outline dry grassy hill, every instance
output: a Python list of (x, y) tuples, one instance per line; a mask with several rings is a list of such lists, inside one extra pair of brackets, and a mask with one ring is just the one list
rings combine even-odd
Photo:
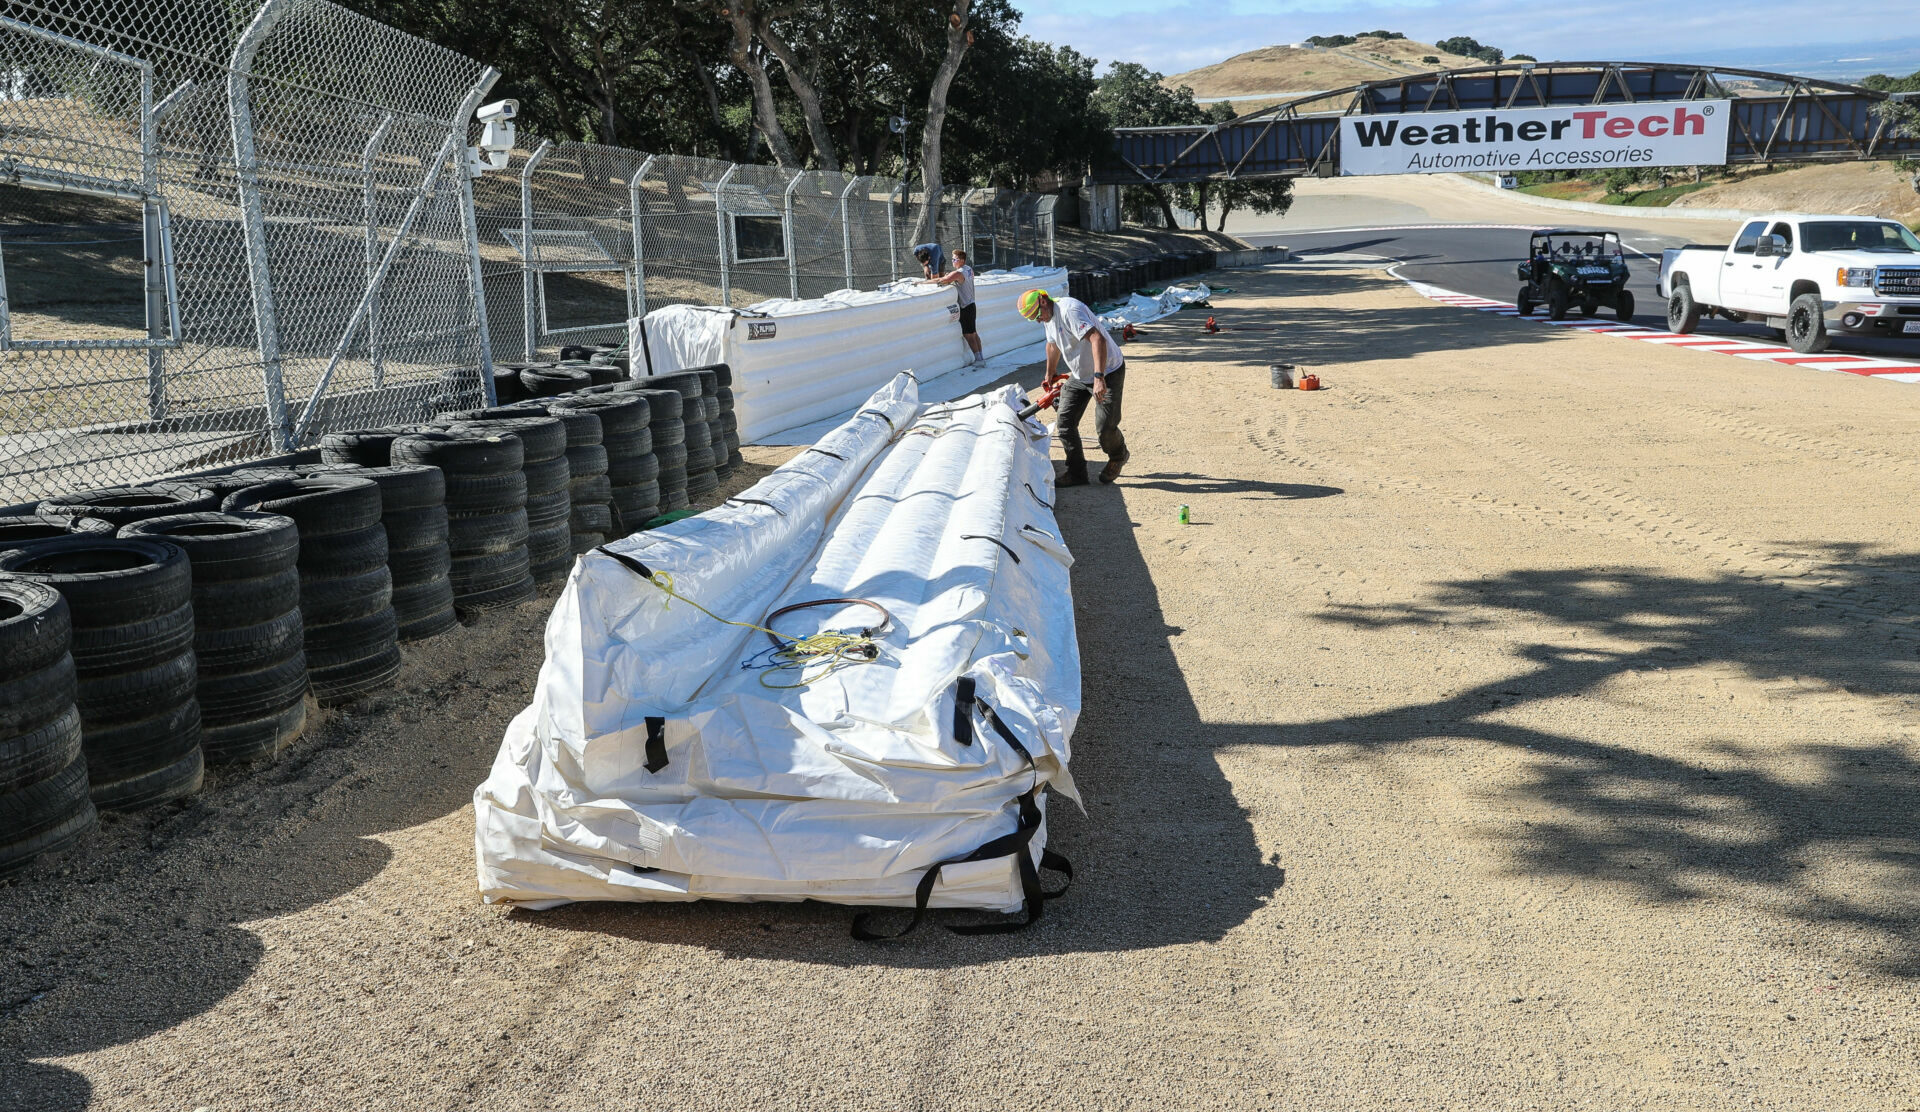
[[(1242, 113), (1290, 98), (1287, 94), (1336, 89), (1355, 84), (1446, 68), (1468, 67), (1485, 64), (1476, 59), (1446, 53), (1432, 45), (1411, 40), (1364, 37), (1352, 45), (1336, 48), (1271, 46), (1249, 51), (1215, 64), (1165, 78), (1167, 87), (1190, 86), (1199, 102), (1234, 97), (1234, 107)], [(1427, 56), (1439, 57), (1439, 65), (1420, 61)]]

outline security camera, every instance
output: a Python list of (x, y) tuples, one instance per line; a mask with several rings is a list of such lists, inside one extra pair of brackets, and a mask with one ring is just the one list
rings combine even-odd
[(519, 101), (506, 99), (483, 106), (477, 111), (477, 117), (482, 123), (482, 133), (478, 144), (468, 149), (468, 165), (471, 173), (476, 176), (489, 170), (505, 169), (510, 162), (510, 153), (516, 144), (516, 128), (513, 122), (519, 111)]

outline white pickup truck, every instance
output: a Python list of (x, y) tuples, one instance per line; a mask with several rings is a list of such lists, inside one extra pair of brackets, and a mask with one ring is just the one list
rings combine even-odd
[(1797, 353), (1823, 352), (1832, 333), (1920, 338), (1920, 239), (1897, 221), (1861, 216), (1780, 214), (1745, 224), (1732, 246), (1693, 245), (1664, 251), (1658, 289), (1667, 302), (1669, 329), (1680, 334), (1694, 331), (1702, 315), (1761, 322), (1780, 331)]

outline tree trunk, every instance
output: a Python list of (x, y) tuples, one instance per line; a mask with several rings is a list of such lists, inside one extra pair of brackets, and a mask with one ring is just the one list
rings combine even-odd
[(715, 133), (723, 144), (722, 151), (726, 161), (736, 161), (733, 156), (733, 143), (723, 116), (718, 90), (712, 74), (702, 60), (684, 47), (680, 47), (677, 51), (700, 84), (705, 96)]
[(1221, 193), (1222, 208), (1216, 229), (1224, 234), (1224, 228), (1227, 217), (1233, 206), (1233, 196), (1230, 188), (1222, 188)]
[(923, 130), (921, 160), (924, 196), (920, 212), (916, 219), (915, 239), (923, 242), (936, 226), (936, 216), (943, 180), (941, 176), (941, 138), (949, 91), (970, 43), (971, 35), (967, 27), (970, 0), (953, 0), (946, 33), (947, 49), (943, 60), (934, 78), (928, 97), (928, 109)]
[(1170, 197), (1165, 187), (1157, 184), (1149, 187), (1160, 207), (1168, 229), (1177, 230), (1178, 224), (1170, 202)]
[(771, 19), (764, 19), (759, 28), (758, 34), (770, 51), (781, 63), (787, 82), (801, 104), (819, 170), (838, 171), (841, 167), (832, 137), (825, 123), (819, 94), (804, 72), (790, 45), (771, 25)]
[(748, 78), (753, 91), (756, 125), (778, 165), (787, 169), (798, 169), (798, 162), (779, 122), (770, 83), (763, 65), (753, 53), (755, 18), (751, 0), (732, 0), (732, 5), (725, 10), (733, 32), (729, 45), (729, 59), (736, 68)]

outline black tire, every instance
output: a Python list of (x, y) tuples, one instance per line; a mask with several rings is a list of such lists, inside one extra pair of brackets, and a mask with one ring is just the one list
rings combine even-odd
[(502, 405), (530, 397), (529, 393), (520, 380), (518, 367), (500, 366), (494, 368), (495, 399)]
[(79, 627), (74, 630), (72, 655), (78, 672), (89, 674), (145, 669), (161, 664), (191, 650), (195, 640), (194, 610), (191, 601), (168, 613), (115, 626)]
[(650, 427), (642, 426), (635, 431), (611, 433), (602, 444), (607, 451), (610, 464), (619, 461), (653, 453), (654, 447), (653, 435)]
[(529, 500), (566, 488), (571, 476), (571, 470), (566, 456), (562, 455), (549, 460), (528, 464), (524, 472), (527, 483), (527, 492)]
[(397, 617), (390, 607), (369, 616), (324, 627), (309, 627), (306, 633), (305, 658), (310, 675), (316, 669), (328, 669), (348, 665), (379, 654), (397, 637)]
[(238, 469), (219, 475), (196, 479), (195, 483), (214, 493), (217, 498), (214, 510), (218, 510), (228, 496), (254, 486), (306, 477), (303, 471), (288, 467), (284, 468), (250, 468)]
[(1667, 318), (1668, 330), (1677, 334), (1690, 334), (1696, 331), (1701, 317), (1701, 308), (1695, 300), (1688, 285), (1680, 284), (1674, 287), (1667, 303)]
[(304, 619), (296, 605), (280, 615), (255, 624), (216, 629), (196, 626), (194, 652), (202, 689), (208, 677), (250, 670), (284, 659), (301, 651), (304, 637)]
[(1548, 300), (1549, 319), (1556, 321), (1563, 320), (1567, 317), (1571, 304), (1571, 294), (1566, 284), (1556, 279), (1549, 287)]
[(550, 405), (549, 412), (564, 410), (591, 412), (601, 420), (603, 434), (631, 431), (644, 427), (652, 421), (651, 408), (646, 397), (630, 393), (576, 395), (554, 399)]
[(256, 510), (290, 517), (298, 527), (303, 549), (311, 547), (319, 538), (362, 531), (379, 524), (383, 509), (380, 489), (372, 481), (349, 474), (313, 476), (250, 487), (227, 496), (223, 508), (227, 510)]
[(1589, 299), (1580, 301), (1578, 308), (1579, 315), (1583, 317), (1592, 317), (1596, 313), (1598, 306), (1597, 302)]
[(612, 481), (605, 473), (582, 478), (570, 483), (568, 489), (570, 496), (575, 503), (605, 503), (611, 499)]
[(733, 382), (729, 365), (725, 363), (716, 363), (700, 369), (713, 372), (718, 389), (730, 389)]
[(98, 817), (89, 799), (87, 772), (84, 760), (76, 760), (50, 777), (15, 791), (0, 793), (0, 876), (19, 870), (39, 855), (65, 848), (94, 827)]
[(571, 455), (578, 448), (602, 444), (605, 431), (599, 416), (594, 410), (563, 406), (556, 404), (545, 408), (545, 414), (553, 419), (561, 421), (566, 434), (566, 452)]
[(82, 518), (59, 516), (0, 516), (0, 550), (19, 548), (40, 541), (76, 535), (111, 536), (117, 531), (112, 524), (95, 518)]
[[(56, 584), (0, 578), (0, 683), (8, 684), (53, 666), (68, 656), (71, 644), (72, 622), (70, 607)], [(0, 728), (4, 727), (9, 712), (0, 702)]]
[(304, 584), (308, 577), (360, 576), (385, 567), (389, 558), (389, 547), (384, 526), (377, 523), (370, 527), (356, 532), (307, 540), (303, 544), (298, 563)]
[(738, 430), (738, 422), (737, 415), (730, 410), (723, 410), (719, 420), (720, 427), (728, 436), (733, 437), (737, 436)]
[(445, 543), (421, 548), (398, 550), (391, 553), (388, 566), (396, 593), (404, 587), (410, 588), (429, 581), (444, 578), (451, 567), (451, 554)]
[(684, 395), (677, 391), (660, 389), (649, 386), (632, 390), (630, 393), (646, 400), (650, 408), (650, 423), (656, 424), (681, 420), (684, 416), (685, 406)]
[(628, 486), (656, 481), (660, 473), (660, 461), (653, 451), (625, 459), (610, 460), (607, 477), (612, 486)]
[(193, 597), (196, 634), (203, 627), (208, 630), (231, 630), (249, 627), (281, 618), (290, 610), (298, 610), (301, 597), (301, 576), (298, 570), (289, 569), (252, 579), (214, 583), (195, 590)]
[(722, 411), (718, 398), (710, 396), (702, 396), (698, 401), (699, 419), (711, 423), (719, 420)]
[(675, 444), (656, 449), (660, 480), (663, 485), (683, 485), (689, 451), (684, 444)]
[(690, 502), (688, 491), (684, 488), (664, 491), (661, 506), (662, 513), (689, 508)]
[(167, 542), (180, 548), (188, 557), (195, 586), (237, 579), (255, 578), (294, 567), (300, 551), (300, 533), (292, 519), (275, 513), (249, 511), (199, 513), (149, 519), (123, 526), (120, 536)]
[(392, 450), (395, 464), (417, 464), (440, 468), (448, 478), (518, 473), (525, 465), (524, 448), (516, 435), (474, 430), (445, 430), (415, 434), (395, 442)]
[(687, 452), (685, 464), (685, 469), (689, 477), (701, 472), (711, 472), (714, 468), (716, 463), (715, 454), (711, 447), (690, 447)]
[(61, 712), (33, 729), (0, 738), (0, 794), (13, 792), (51, 777), (82, 757), (82, 726), (80, 717), (69, 696), (67, 704)]
[(1630, 323), (1634, 315), (1635, 301), (1631, 291), (1623, 288), (1617, 292), (1614, 307), (1616, 319), (1622, 323)]
[(1803, 354), (1817, 354), (1826, 350), (1830, 343), (1830, 336), (1825, 325), (1823, 305), (1818, 293), (1803, 293), (1793, 299), (1789, 307), (1788, 322), (1785, 330), (1787, 343), (1796, 352)]
[(722, 413), (732, 413), (735, 407), (735, 397), (729, 385), (721, 385), (715, 392), (715, 396), (719, 403)]
[[(168, 765), (151, 771), (131, 775), (119, 781), (105, 784), (92, 783), (90, 792), (94, 805), (101, 810), (122, 811), (135, 811), (191, 795), (199, 791), (203, 783), (204, 771), (204, 757), (197, 744), (191, 751)], [(196, 723), (193, 733), (197, 740), (199, 731)]]
[(442, 609), (400, 623), (397, 636), (400, 642), (414, 642), (434, 637), (458, 628), (459, 622), (449, 588), (447, 605)]
[(523, 550), (519, 576), (499, 585), (462, 590), (457, 581), (460, 568), (456, 566), (455, 604), (458, 611), (484, 611), (517, 605), (537, 596), (537, 586), (525, 560)]
[(712, 447), (712, 426), (703, 420), (691, 419), (685, 422), (683, 442), (689, 451)]
[(66, 713), (74, 704), (77, 692), (77, 674), (74, 661), (69, 654), (63, 653), (51, 662), (31, 670), (9, 670), (0, 674), (0, 738), (18, 737), (37, 731)]
[(394, 590), (393, 601), (396, 618), (403, 630), (409, 624), (431, 616), (443, 610), (450, 610), (453, 605), (453, 594), (450, 580), (446, 573), (434, 578), (420, 581)]
[(661, 488), (658, 482), (648, 482), (630, 486), (614, 488), (612, 504), (623, 517), (630, 518), (632, 511), (638, 509), (657, 508), (660, 502)]
[(546, 461), (560, 456), (565, 452), (566, 440), (565, 429), (559, 420), (545, 415), (531, 414), (526, 416), (450, 423), (449, 428), (453, 431), (469, 431), (513, 435), (521, 440), (523, 452), (522, 468), (528, 464)]
[(202, 749), (206, 763), (211, 766), (227, 766), (270, 759), (282, 752), (303, 733), (307, 719), (307, 705), (304, 697), (280, 711), (253, 720), (214, 726), (202, 726)]
[(649, 427), (654, 451), (659, 453), (666, 449), (686, 443), (686, 426), (683, 420), (675, 420), (665, 424), (655, 423)]
[(410, 550), (444, 547), (448, 541), (449, 513), (443, 504), (430, 507), (404, 511), (383, 517), (383, 526), (387, 534), (390, 555)]
[(648, 381), (651, 387), (658, 390), (670, 390), (680, 393), (685, 399), (697, 399), (707, 392), (700, 373), (696, 371), (683, 371), (654, 377)]
[(316, 700), (323, 706), (333, 706), (352, 702), (392, 683), (399, 673), (402, 663), (401, 652), (396, 642), (373, 656), (360, 660), (311, 671), (309, 677)]
[(529, 499), (527, 513), (530, 531), (536, 533), (566, 521), (571, 512), (572, 504), (568, 491), (563, 488), (552, 493)]
[(531, 396), (538, 397), (555, 396), (594, 385), (592, 378), (584, 369), (557, 367), (529, 368), (521, 372), (521, 382)]
[(446, 480), (447, 492), (445, 506), (450, 517), (456, 518), (497, 514), (525, 506), (529, 492), (528, 478), (522, 471), (505, 474), (463, 475), (449, 474)]
[(570, 537), (571, 551), (575, 556), (587, 553), (605, 544), (608, 538), (608, 534), (593, 532), (586, 533), (580, 532), (573, 532)]
[(570, 529), (575, 532), (591, 532), (605, 534), (613, 532), (613, 513), (610, 505), (603, 503), (587, 503), (574, 505), (569, 522)]
[(348, 464), (369, 467), (384, 467), (391, 464), (392, 444), (401, 437), (419, 430), (418, 426), (398, 425), (381, 428), (334, 433), (323, 438), (320, 446), (322, 463), (332, 465)]
[(83, 747), (89, 770), (89, 778), (96, 788), (170, 765), (198, 745), (201, 715), (197, 700), (189, 696), (146, 708), (144, 713), (121, 720), (98, 724), (90, 721), (87, 707), (79, 708), (83, 726)]
[(86, 731), (86, 744), (91, 760), (95, 747), (95, 737), (100, 731), (170, 712), (193, 699), (198, 668), (190, 651), (171, 659), (146, 668), (94, 675), (79, 670), (75, 699)]
[(1531, 315), (1535, 306), (1530, 287), (1523, 286), (1516, 297), (1516, 307), (1518, 315), (1523, 317)]
[(491, 515), (453, 518), (450, 523), (448, 548), (456, 563), (463, 558), (500, 554), (524, 548), (530, 529), (527, 511), (522, 508)]
[(482, 556), (455, 559), (449, 573), (449, 580), (454, 590), (456, 606), (466, 606), (473, 596), (515, 587), (525, 580), (530, 583), (528, 555), (524, 544), (509, 551)]
[(309, 629), (368, 618), (391, 606), (392, 582), (389, 570), (383, 566), (358, 575), (330, 577), (302, 576), (300, 606), (304, 622)]
[(736, 469), (742, 468), (745, 464), (744, 459), (739, 450), (737, 443), (729, 445), (730, 449), (728, 457), (728, 461), (729, 465)]
[(36, 508), (37, 516), (57, 518), (96, 518), (117, 527), (147, 518), (215, 510), (217, 498), (214, 493), (192, 483), (158, 483), (146, 486), (106, 488), (55, 497), (41, 501)]
[(203, 725), (229, 725), (279, 714), (303, 699), (306, 693), (308, 665), (304, 653), (297, 652), (290, 656), (249, 671), (201, 677), (198, 694)]
[(610, 464), (610, 453), (601, 443), (569, 448), (565, 458), (568, 465), (570, 481), (606, 475)]
[(372, 481), (380, 489), (383, 517), (411, 511), (441, 506), (445, 499), (445, 481), (440, 468), (413, 464), (366, 467), (350, 464), (320, 464), (303, 466), (297, 470), (305, 474), (347, 474)]
[(32, 549), (0, 553), (0, 572), (53, 588), (66, 599), (73, 630), (121, 626), (172, 613), (191, 601), (191, 570), (185, 553), (175, 545), (143, 539), (76, 536), (37, 543)]

